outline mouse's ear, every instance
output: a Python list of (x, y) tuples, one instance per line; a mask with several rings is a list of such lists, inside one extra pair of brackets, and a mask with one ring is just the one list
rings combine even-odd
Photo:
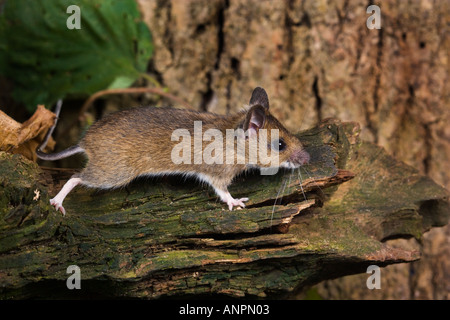
[(269, 101), (268, 96), (266, 92), (263, 88), (259, 87), (256, 87), (253, 91), (249, 104), (250, 106), (259, 105), (267, 109), (269, 109)]
[(256, 136), (259, 129), (263, 127), (266, 120), (266, 111), (264, 107), (259, 104), (249, 108), (251, 109), (247, 112), (245, 120), (243, 126), (243, 130), (248, 133), (248, 137)]

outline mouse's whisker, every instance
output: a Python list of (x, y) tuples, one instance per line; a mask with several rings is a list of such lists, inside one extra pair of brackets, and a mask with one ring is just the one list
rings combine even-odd
[(325, 197), (325, 195), (323, 191), (317, 183), (316, 181), (309, 170), (306, 169), (306, 167), (301, 167), (298, 169), (302, 168), (306, 171), (304, 172), (307, 173), (309, 177), (310, 178), (314, 181), (313, 182), (318, 189), (319, 189), (322, 195), (322, 197)]
[(281, 192), (280, 204), (286, 187), (287, 185), (288, 180), (286, 178), (284, 181), (284, 185), (281, 187), (280, 188), (278, 192), (272, 209), (270, 227), (272, 227), (273, 219), (275, 208), (276, 205), (279, 198)]
[(303, 180), (301, 175), (300, 168), (298, 168), (298, 173), (299, 183), (303, 196), (306, 202), (307, 199), (303, 188)]
[(294, 169), (289, 170), (291, 171), (287, 185), (288, 186), (290, 186), (294, 170)]

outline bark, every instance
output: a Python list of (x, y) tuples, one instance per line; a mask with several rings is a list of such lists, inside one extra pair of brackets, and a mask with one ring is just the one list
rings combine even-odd
[[(153, 33), (156, 48), (153, 67), (162, 83), (200, 109), (222, 113), (238, 110), (247, 102), (251, 91), (257, 85), (264, 86), (270, 96), (272, 112), (291, 130), (311, 127), (327, 116), (361, 123), (361, 138), (383, 146), (390, 154), (412, 166), (450, 190), (450, 107), (450, 63), (450, 40), (447, 23), (450, 19), (450, 8), (447, 1), (410, 0), (406, 1), (389, 0), (376, 3), (381, 9), (381, 30), (370, 30), (366, 28), (368, 2), (361, 0), (304, 1), (300, 0), (272, 1), (245, 0), (187, 1), (175, 1), (140, 0), (140, 5), (144, 16)], [(426, 252), (419, 262), (383, 272), (383, 278), (396, 286), (385, 286), (383, 291), (364, 291), (357, 295), (360, 281), (354, 278), (344, 280), (334, 292), (342, 292), (335, 297), (370, 298), (385, 297), (396, 298), (449, 299), (450, 277), (447, 271), (450, 267), (450, 226), (424, 236), (418, 244), (411, 240), (408, 246), (422, 246)], [(326, 297), (333, 298), (332, 294), (325, 293)]]
[[(130, 297), (153, 298), (174, 296), (179, 297), (206, 294), (240, 297), (281, 297), (323, 280), (349, 274), (365, 272), (368, 265), (375, 264), (380, 266), (417, 260), (421, 253), (391, 247), (382, 241), (402, 236), (421, 237), (424, 231), (447, 223), (449, 210), (447, 191), (413, 169), (389, 156), (382, 148), (359, 140), (359, 125), (330, 119), (299, 135), (311, 155), (311, 163), (299, 171), (283, 171), (274, 176), (248, 174), (238, 178), (229, 191), (235, 196), (249, 196), (251, 200), (246, 209), (229, 212), (207, 188), (175, 178), (162, 179), (155, 181), (139, 180), (120, 190), (98, 192), (79, 188), (69, 195), (65, 202), (67, 214), (64, 218), (49, 205), (49, 199), (72, 172), (52, 169), (41, 169), (35, 164), (17, 155), (1, 154), (0, 169), (0, 294), (1, 298), (72, 297)], [(80, 267), (82, 290), (68, 290), (66, 286), (67, 269), (71, 264)]]

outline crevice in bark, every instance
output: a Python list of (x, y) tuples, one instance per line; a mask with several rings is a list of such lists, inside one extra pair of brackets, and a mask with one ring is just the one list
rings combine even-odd
[(379, 104), (379, 94), (378, 92), (380, 87), (381, 75), (381, 61), (383, 53), (383, 29), (379, 29), (379, 37), (377, 47), (377, 52), (376, 63), (377, 71), (375, 79), (375, 86), (373, 95), (374, 109), (374, 113), (378, 112)]
[[(287, 55), (287, 62), (283, 72), (289, 73), (289, 71), (295, 59), (295, 56), (293, 48), (293, 35), (292, 28), (294, 23), (289, 15), (289, 11), (293, 11), (293, 2), (288, 0), (285, 8), (284, 25), (285, 34), (284, 35), (284, 44), (283, 46)], [(293, 109), (293, 101), (294, 91), (290, 88), (288, 97), (286, 103), (291, 111)], [(284, 73), (279, 76), (279, 80), (283, 80), (285, 77)]]
[(236, 77), (237, 80), (241, 80), (240, 64), (240, 60), (238, 58), (234, 57), (232, 57), (230, 61), (231, 68), (233, 72), (233, 73)]
[(229, 80), (227, 84), (226, 91), (226, 114), (230, 114), (231, 110), (230, 102), (232, 95), (231, 90), (232, 92), (232, 80)]
[(423, 126), (425, 133), (424, 141), (425, 149), (425, 156), (423, 160), (424, 174), (427, 175), (430, 173), (430, 166), (432, 158), (431, 154), (433, 137), (432, 136), (431, 129), (429, 124), (424, 124)]
[(207, 91), (203, 93), (199, 108), (201, 112), (202, 111), (206, 112), (208, 111), (208, 107), (212, 100), (214, 96), (214, 92), (212, 89), (212, 76), (211, 72), (209, 72), (206, 74), (207, 82)]
[[(218, 70), (220, 67), (221, 58), (224, 51), (224, 43), (225, 41), (224, 30), (225, 12), (229, 6), (229, 0), (226, 0), (218, 9), (216, 24), (217, 22), (217, 48), (216, 59), (213, 70), (208, 71), (206, 75), (207, 81), (207, 87), (206, 91), (202, 94), (202, 98), (200, 104), (200, 111), (208, 111), (208, 107), (213, 99), (215, 94), (212, 87), (212, 83), (213, 71)], [(229, 97), (231, 94), (229, 89), (230, 85), (228, 85), (227, 90), (227, 104), (226, 108), (228, 114), (230, 109), (229, 102)], [(196, 32), (203, 32), (205, 26), (200, 24), (197, 28)]]
[(147, 67), (147, 73), (151, 74), (162, 87), (165, 87), (164, 80), (162, 73), (157, 70), (154, 63), (154, 59), (151, 59)]
[(217, 53), (215, 67), (216, 70), (219, 69), (220, 64), (221, 60), (222, 54), (224, 51), (224, 47), (225, 41), (224, 32), (225, 12), (229, 6), (229, 0), (225, 0), (222, 6), (219, 8), (217, 18), (217, 23), (218, 27), (217, 34)]
[(174, 57), (173, 31), (169, 28), (172, 24), (172, 16), (171, 12), (172, 10), (172, 6), (170, 1), (159, 0), (156, 6), (157, 10), (155, 14), (155, 19), (157, 19), (163, 14), (165, 14), (166, 18), (160, 18), (167, 21), (165, 30), (164, 31), (164, 35), (163, 40), (166, 45), (167, 48), (170, 53), (172, 58)]
[[(379, 29), (379, 36), (377, 46), (376, 69), (375, 81), (373, 95), (373, 114), (377, 114), (379, 107), (379, 93), (381, 81), (381, 72), (382, 68), (381, 63), (383, 52), (383, 29)], [(367, 114), (367, 125), (368, 129), (372, 132), (375, 143), (378, 143), (378, 131), (377, 126), (373, 124), (371, 118), (371, 114)]]
[(318, 120), (318, 122), (322, 121), (322, 99), (319, 92), (318, 85), (318, 78), (317, 74), (314, 78), (314, 83), (313, 81), (312, 89), (314, 96), (316, 100), (315, 106), (317, 114)]
[(286, 42), (285, 47), (288, 55), (287, 66), (287, 71), (293, 63), (295, 59), (295, 53), (293, 49), (293, 27), (297, 26), (306, 25), (309, 29), (311, 26), (311, 22), (307, 13), (305, 11), (301, 20), (297, 22), (293, 21), (288, 12), (294, 10), (293, 5), (293, 1), (287, 1), (287, 7), (285, 13), (284, 22)]

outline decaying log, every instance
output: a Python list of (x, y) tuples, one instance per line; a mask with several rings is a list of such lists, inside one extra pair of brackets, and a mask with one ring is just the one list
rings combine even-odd
[[(229, 191), (234, 197), (250, 197), (247, 208), (229, 212), (210, 189), (195, 182), (174, 177), (155, 179), (140, 179), (123, 189), (108, 191), (99, 191), (80, 188), (74, 190), (65, 200), (66, 216), (62, 216), (49, 205), (49, 200), (67, 179), (72, 171), (42, 168), (18, 155), (0, 153), (0, 298), (48, 297), (57, 298), (86, 296), (155, 298), (172, 296), (181, 297), (206, 294), (239, 297), (279, 297), (323, 280), (350, 274), (366, 272), (367, 266), (374, 264), (380, 266), (420, 259), (420, 253), (389, 247), (384, 240), (400, 237), (419, 237), (432, 227), (447, 224), (449, 208), (447, 191), (412, 168), (390, 157), (382, 148), (359, 140), (357, 124), (328, 119), (318, 126), (299, 134), (311, 155), (311, 162), (299, 171), (284, 170), (273, 176), (263, 176), (257, 173), (248, 173), (236, 179)], [(76, 264), (81, 270), (81, 290), (67, 290), (67, 267)]]

